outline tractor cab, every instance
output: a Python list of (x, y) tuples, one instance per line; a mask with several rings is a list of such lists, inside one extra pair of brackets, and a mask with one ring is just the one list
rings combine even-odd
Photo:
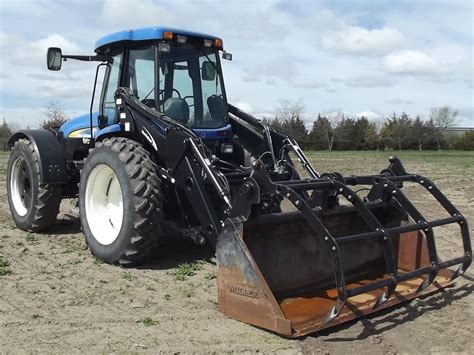
[[(109, 55), (112, 59), (107, 87), (104, 94), (102, 107), (103, 112), (108, 118), (107, 122), (113, 121), (114, 116), (115, 104), (113, 96), (118, 86), (130, 88), (138, 99), (147, 106), (165, 114), (170, 118), (190, 128), (203, 129), (212, 129), (226, 126), (227, 106), (218, 52), (222, 49), (222, 40), (206, 35), (187, 34), (176, 33), (172, 31), (162, 31), (162, 35), (155, 41), (139, 41), (107, 40), (107, 38), (116, 38), (117, 35), (108, 36), (98, 41), (99, 45), (95, 52)], [(135, 37), (142, 32), (136, 30)], [(128, 32), (122, 33), (125, 37)]]
[[(96, 56), (72, 56), (62, 55), (59, 49), (53, 47), (48, 53), (48, 69), (59, 70), (62, 60), (75, 59), (102, 61), (105, 68), (104, 78), (97, 113), (81, 116), (66, 123), (59, 132), (66, 138), (83, 138), (90, 135), (90, 127), (94, 125), (93, 134), (97, 138), (103, 131), (107, 131), (119, 121), (114, 95), (118, 87), (129, 88), (137, 99), (146, 106), (189, 128), (193, 129), (198, 136), (205, 139), (222, 139), (232, 135), (227, 116), (227, 104), (219, 53), (226, 59), (231, 59), (231, 54), (224, 52), (222, 39), (213, 36), (158, 27), (123, 31), (108, 35), (98, 40), (95, 47)], [(83, 136), (76, 133), (82, 132)]]

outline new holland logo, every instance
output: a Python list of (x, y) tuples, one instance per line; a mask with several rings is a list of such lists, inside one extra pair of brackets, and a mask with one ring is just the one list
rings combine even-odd
[(158, 151), (156, 143), (149, 131), (144, 127), (143, 127), (141, 132), (144, 136), (149, 142), (153, 147), (156, 151), (157, 149)]

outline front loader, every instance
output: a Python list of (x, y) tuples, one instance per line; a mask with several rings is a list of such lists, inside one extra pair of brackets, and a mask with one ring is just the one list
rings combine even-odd
[[(164, 236), (179, 235), (214, 248), (217, 257), (219, 310), (230, 317), (291, 337), (308, 334), (402, 302), (446, 286), (467, 270), (473, 258), (467, 221), (433, 183), (425, 177), (407, 172), (399, 159), (391, 157), (387, 168), (375, 175), (345, 176), (336, 172), (318, 173), (294, 139), (272, 128), (227, 102), (220, 59), (232, 59), (231, 54), (224, 51), (222, 40), (214, 36), (159, 27), (118, 32), (99, 39), (93, 56), (63, 55), (59, 48), (49, 48), (47, 56), (48, 69), (57, 71), (67, 59), (98, 62), (89, 114), (69, 120), (58, 131), (22, 130), (10, 138), (11, 153), (8, 168), (8, 198), (13, 218), (19, 228), (32, 231), (48, 231), (55, 222), (61, 198), (77, 197), (82, 230), (92, 254), (110, 264), (135, 265), (153, 256)], [(441, 260), (437, 251), (435, 230), (446, 225), (458, 226), (463, 249), (455, 259)], [(447, 217), (433, 220), (421, 213), (402, 191), (406, 184), (417, 185), (447, 212)], [(98, 78), (102, 74), (103, 82), (96, 112), (94, 106)]]

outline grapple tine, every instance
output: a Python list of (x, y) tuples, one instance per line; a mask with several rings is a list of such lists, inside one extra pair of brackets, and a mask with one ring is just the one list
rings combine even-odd
[(450, 279), (451, 281), (464, 274), (467, 269), (470, 265), (470, 263), (467, 263), (460, 265), (458, 269), (453, 273)]
[(373, 310), (377, 309), (379, 307), (387, 301), (388, 301), (395, 290), (396, 286), (394, 285), (389, 285), (384, 292), (379, 296), (372, 309)]
[(436, 277), (437, 273), (435, 272), (433, 273), (429, 273), (428, 275), (421, 284), (418, 288), (416, 292), (419, 293), (426, 289), (426, 288), (430, 286)]
[(339, 299), (336, 302), (336, 303), (326, 315), (320, 325), (320, 329), (324, 328), (324, 327), (338, 316), (344, 307), (346, 303)]

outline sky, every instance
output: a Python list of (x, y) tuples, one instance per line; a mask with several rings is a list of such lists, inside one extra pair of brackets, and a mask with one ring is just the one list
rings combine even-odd
[(364, 1), (352, 0), (288, 1), (266, 0), (254, 1), (160, 0), (0, 0), (0, 118), (21, 127), (36, 127), (43, 118), (45, 106), (54, 101), (59, 102), (69, 117), (88, 112), (95, 71), (94, 63), (67, 61), (60, 72), (51, 72), (46, 69), (45, 53), (49, 46), (61, 47), (65, 54), (93, 54), (95, 40), (107, 34), (126, 29), (160, 25), (181, 28), (222, 37), (225, 49), (233, 54), (233, 61), (222, 61), (228, 101), (257, 117), (272, 116), (282, 100), (303, 101), (306, 108), (304, 118), (309, 127), (319, 113), (347, 112), (351, 115), (363, 114), (375, 119), (404, 111), (413, 116), (429, 117), (430, 108), (449, 105), (459, 111), (458, 125), (474, 127), (474, 2), (470, 0)]

